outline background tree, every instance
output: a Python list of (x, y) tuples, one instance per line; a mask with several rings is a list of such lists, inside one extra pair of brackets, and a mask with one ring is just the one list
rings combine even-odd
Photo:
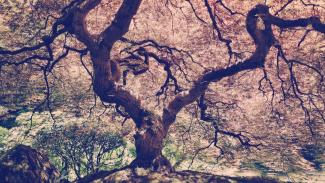
[[(68, 178), (69, 172), (72, 170), (78, 179), (84, 176), (96, 173), (103, 169), (118, 167), (118, 163), (121, 163), (121, 158), (123, 154), (125, 146), (122, 138), (118, 135), (96, 128), (92, 128), (84, 126), (72, 125), (71, 126), (58, 128), (52, 131), (41, 131), (38, 135), (34, 146), (46, 152), (53, 158), (59, 158), (61, 170), (61, 176), (64, 178)], [(111, 165), (106, 163), (111, 162)]]
[[(57, 67), (74, 54), (79, 55), (82, 65), (90, 76), (94, 92), (104, 104), (113, 104), (119, 114), (127, 120), (131, 119), (135, 124), (136, 130), (134, 137), (136, 149), (136, 158), (130, 166), (158, 170), (165, 169), (172, 170), (170, 163), (162, 154), (163, 142), (172, 124), (183, 115), (185, 120), (193, 117), (202, 122), (209, 122), (208, 134), (203, 134), (210, 141), (206, 146), (198, 149), (196, 153), (213, 145), (222, 156), (226, 147), (233, 147), (227, 140), (233, 139), (245, 149), (250, 148), (272, 147), (278, 139), (272, 138), (272, 134), (261, 134), (258, 130), (264, 127), (271, 129), (286, 126), (279, 138), (285, 138), (284, 143), (289, 143), (286, 137), (289, 128), (301, 143), (306, 144), (324, 139), (323, 127), (324, 123), (324, 71), (323, 54), (321, 42), (324, 38), (325, 27), (319, 16), (325, 12), (322, 2), (289, 1), (285, 3), (278, 1), (266, 2), (262, 4), (240, 1), (227, 4), (222, 1), (165, 1), (161, 2), (134, 0), (115, 1), (87, 0), (67, 1), (39, 1), (29, 4), (23, 3), (19, 9), (39, 16), (29, 16), (22, 22), (27, 24), (26, 28), (13, 23), (18, 19), (9, 19), (3, 23), (12, 30), (3, 33), (7, 38), (20, 26), (19, 35), (32, 40), (22, 43), (20, 39), (5, 44), (0, 51), (2, 69), (31, 65), (43, 75), (46, 88), (45, 100), (36, 107), (46, 106), (53, 118), (51, 102), (51, 76)], [(117, 84), (118, 64), (123, 69), (123, 85)], [(96, 12), (105, 13), (103, 24), (96, 24)], [(260, 125), (255, 122), (251, 126), (252, 116), (267, 122)], [(40, 29), (38, 18), (47, 15)], [(82, 60), (87, 59), (92, 65), (92, 71)], [(142, 82), (143, 94), (137, 87), (136, 82)], [(262, 102), (266, 105), (266, 111), (258, 110)], [(18, 13), (7, 17), (23, 18)], [(8, 7), (2, 5), (3, 12), (9, 12)], [(155, 25), (162, 35), (155, 35)], [(303, 7), (309, 10), (304, 12), (298, 11)], [(266, 116), (258, 116), (259, 112), (265, 112)], [(288, 123), (284, 123), (283, 118), (288, 118)], [(258, 95), (256, 91), (260, 91), (264, 96)], [(178, 25), (173, 23), (174, 17)], [(230, 91), (226, 93), (223, 87)], [(254, 126), (254, 131), (249, 129)], [(272, 123), (267, 123), (271, 119)]]

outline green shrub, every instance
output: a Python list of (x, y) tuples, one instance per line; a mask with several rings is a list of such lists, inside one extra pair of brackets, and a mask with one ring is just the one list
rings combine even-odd
[(1, 156), (4, 150), (5, 145), (4, 144), (5, 139), (7, 136), (9, 132), (8, 129), (4, 128), (0, 126), (0, 156)]
[(33, 146), (46, 152), (52, 161), (61, 171), (62, 178), (68, 178), (69, 173), (72, 171), (77, 177), (79, 179), (87, 175), (95, 173), (102, 169), (112, 169), (121, 166), (122, 161), (121, 159), (124, 152), (125, 144), (121, 136), (99, 129), (94, 129), (87, 127), (83, 127), (75, 125), (65, 127), (63, 126), (54, 130), (48, 131), (43, 131), (39, 132)]

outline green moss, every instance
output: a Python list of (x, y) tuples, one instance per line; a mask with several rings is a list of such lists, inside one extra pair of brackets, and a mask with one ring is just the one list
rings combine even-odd
[(0, 126), (0, 143), (3, 142), (3, 141), (9, 133), (9, 130), (5, 128)]
[(166, 142), (165, 140), (165, 144), (163, 150), (163, 154), (174, 166), (178, 166), (185, 158), (185, 156), (176, 144), (172, 144), (172, 142)]

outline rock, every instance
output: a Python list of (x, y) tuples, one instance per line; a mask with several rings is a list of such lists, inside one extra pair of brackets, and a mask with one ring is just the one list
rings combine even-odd
[(50, 163), (48, 158), (30, 147), (23, 145), (17, 145), (17, 146), (8, 151), (0, 160), (0, 182), (7, 183), (29, 183), (54, 182), (58, 182), (60, 175), (57, 169)]

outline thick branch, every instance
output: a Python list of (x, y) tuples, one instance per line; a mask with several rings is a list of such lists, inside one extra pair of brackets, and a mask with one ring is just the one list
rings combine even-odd
[(73, 8), (70, 10), (74, 12), (70, 15), (73, 16), (73, 21), (72, 26), (73, 28), (72, 33), (74, 33), (79, 41), (80, 41), (86, 45), (91, 51), (95, 51), (98, 46), (97, 45), (94, 40), (91, 36), (87, 29), (85, 19), (88, 13), (94, 8), (102, 1), (100, 0), (88, 0), (83, 7), (79, 8)]
[(325, 33), (325, 24), (321, 22), (319, 17), (314, 17), (304, 18), (293, 20), (285, 20), (274, 16), (270, 16), (270, 23), (277, 26), (281, 28), (285, 28), (302, 27), (306, 27), (311, 24), (314, 29), (315, 30), (322, 33)]
[(164, 109), (163, 118), (164, 122), (168, 124), (173, 123), (175, 119), (177, 114), (182, 108), (191, 103), (195, 101), (204, 93), (208, 86), (212, 82), (216, 82), (222, 79), (236, 74), (242, 71), (251, 70), (258, 68), (262, 68), (264, 65), (264, 57), (256, 57), (255, 53), (251, 58), (241, 63), (236, 64), (224, 69), (215, 70), (207, 73), (203, 75), (185, 95), (183, 93), (175, 97), (175, 99), (169, 104), (167, 108)]
[(140, 5), (142, 0), (124, 0), (122, 4), (110, 26), (106, 28), (106, 30), (102, 32), (103, 40), (100, 44), (100, 46), (105, 47), (109, 49), (111, 49), (114, 43), (120, 39), (121, 39), (124, 34), (128, 32), (129, 26), (133, 17), (136, 13)]
[(141, 106), (140, 101), (135, 98), (132, 94), (127, 91), (123, 90), (118, 88), (105, 95), (99, 97), (103, 102), (110, 103), (114, 103), (120, 106), (123, 106), (125, 110), (128, 114), (134, 121), (137, 124), (141, 124), (142, 119), (145, 115), (144, 112), (146, 111), (141, 108)]
[[(275, 40), (271, 27), (272, 24), (276, 25), (282, 28), (302, 26), (306, 26), (309, 24), (311, 24), (315, 30), (324, 33), (324, 24), (322, 24), (318, 18), (313, 17), (305, 19), (291, 20), (284, 20), (273, 16), (269, 14), (269, 7), (262, 5), (258, 5), (250, 11), (247, 16), (246, 23), (246, 27), (248, 32), (254, 40), (255, 45), (256, 49), (252, 56), (248, 59), (243, 62), (236, 64), (224, 69), (215, 70), (204, 74), (197, 80), (192, 88), (186, 93), (182, 93), (175, 97), (175, 99), (171, 101), (167, 108), (164, 109), (163, 116), (163, 120), (166, 125), (169, 125), (175, 121), (177, 113), (184, 107), (189, 104), (197, 100), (204, 93), (208, 86), (212, 82), (216, 82), (222, 79), (236, 74), (243, 71), (249, 70), (253, 70), (259, 68), (263, 68), (264, 66), (265, 59), (269, 51)], [(260, 30), (257, 26), (258, 17), (262, 19), (264, 24), (264, 28)]]

